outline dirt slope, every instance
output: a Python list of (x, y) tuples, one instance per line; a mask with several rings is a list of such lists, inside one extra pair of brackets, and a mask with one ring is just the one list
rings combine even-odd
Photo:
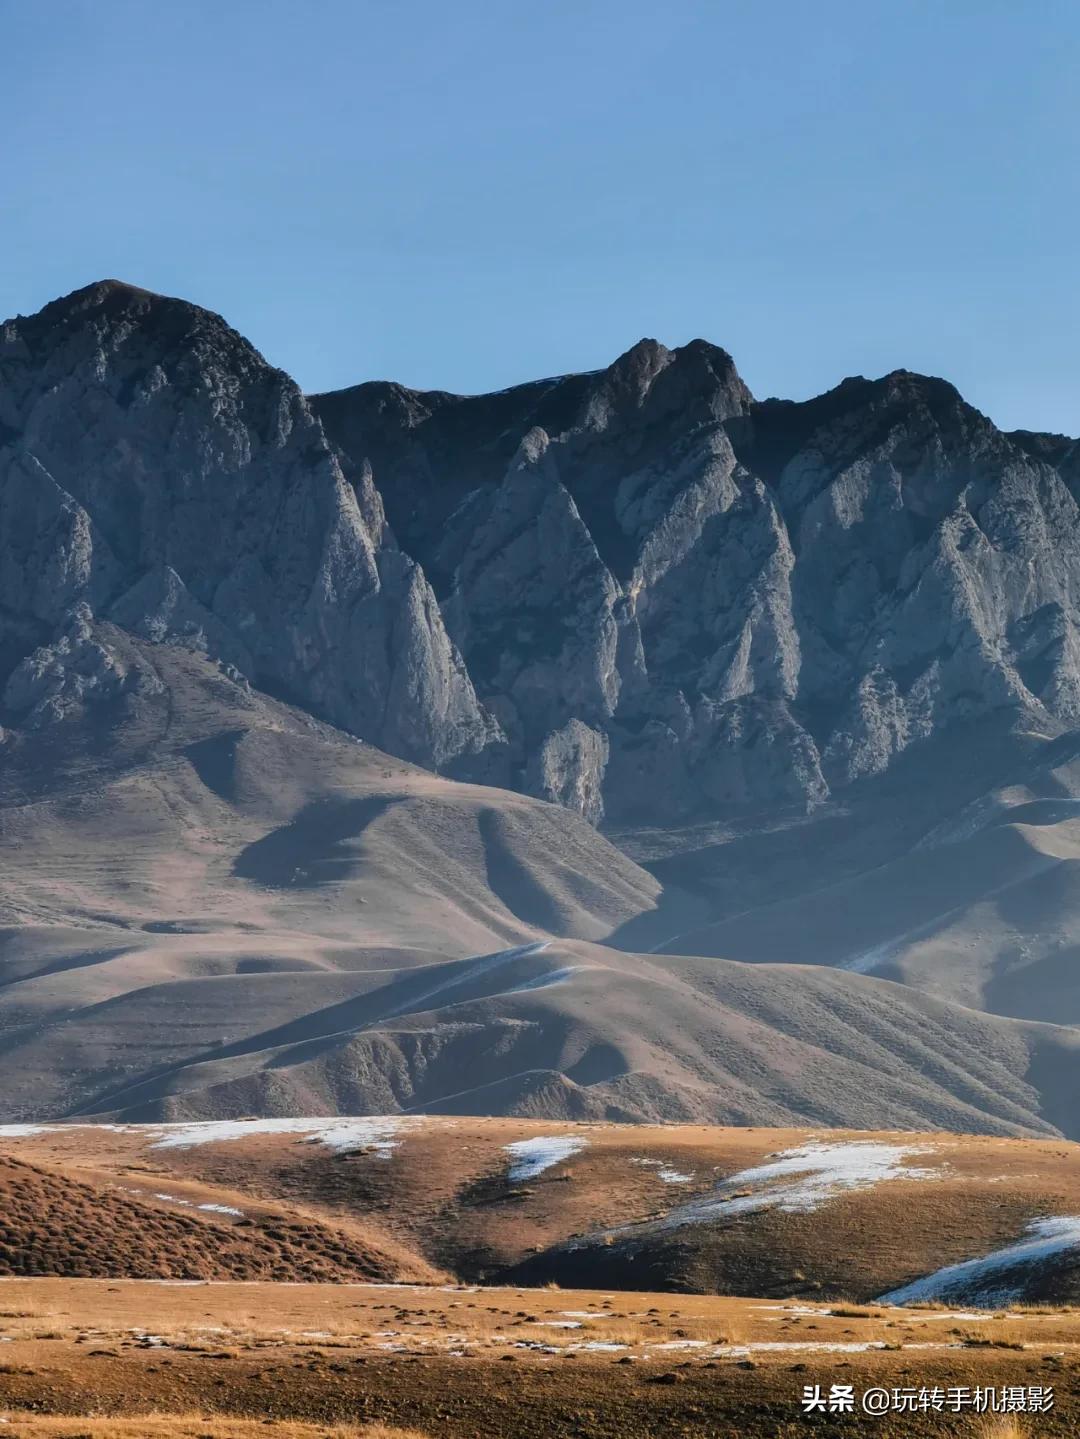
[[(614, 836), (666, 883), (692, 888), (711, 917), (657, 941), (665, 951), (753, 962), (829, 964), (848, 971), (897, 980), (934, 996), (1002, 1015), (1072, 1025), (1080, 1024), (1080, 764), (1076, 735), (1012, 734), (1000, 723), (972, 726), (962, 740), (928, 745), (895, 776), (881, 777), (857, 788), (846, 805), (824, 805), (811, 814), (756, 816), (679, 833), (624, 832)], [(988, 789), (985, 775), (1002, 768), (1009, 779)], [(1021, 751), (1006, 760), (1010, 743)]]
[(755, 966), (641, 952), (653, 938), (701, 918), (704, 900), (676, 881), (661, 882), (567, 810), (503, 790), (457, 783), (393, 759), (231, 680), (203, 658), (172, 646), (143, 645), (136, 657), (161, 683), (42, 730), (11, 737), (0, 786), (0, 1119), (115, 1116), (131, 1119), (412, 1111), (544, 1115), (560, 1118), (947, 1128), (996, 1133), (1072, 1133), (1078, 1035), (1070, 1029), (990, 1018), (875, 978), (790, 965)]

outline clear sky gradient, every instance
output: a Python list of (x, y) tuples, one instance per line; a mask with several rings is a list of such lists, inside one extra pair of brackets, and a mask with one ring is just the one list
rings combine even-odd
[(24, 313), (91, 280), (111, 275), (216, 308), (309, 391), (380, 377), (468, 392), (607, 363), (644, 334), (674, 345), (700, 335), (728, 348), (755, 394), (807, 397), (850, 375), (906, 367), (946, 376), (1001, 425), (1080, 432), (1080, 162), (1080, 4), (1066, 0), (549, 0), (0, 0), (0, 315)]

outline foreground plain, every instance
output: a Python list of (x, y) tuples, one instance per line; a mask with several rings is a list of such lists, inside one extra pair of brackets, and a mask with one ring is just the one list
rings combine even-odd
[[(638, 1293), (500, 1287), (214, 1284), (176, 1285), (34, 1279), (0, 1285), (0, 1331), (6, 1340), (0, 1376), (0, 1411), (15, 1435), (185, 1435), (184, 1427), (115, 1429), (103, 1421), (145, 1415), (207, 1416), (192, 1435), (247, 1439), (233, 1420), (272, 1420), (260, 1432), (297, 1439), (334, 1434), (333, 1425), (386, 1425), (430, 1435), (518, 1439), (683, 1435), (788, 1436), (802, 1433), (979, 1434), (976, 1416), (941, 1414), (870, 1420), (858, 1414), (808, 1425), (799, 1409), (804, 1385), (905, 1386), (1043, 1386), (1055, 1389), (1056, 1409), (1036, 1419), (1039, 1434), (1075, 1434), (1080, 1383), (1080, 1310), (1022, 1310), (1002, 1316), (972, 1316), (941, 1309), (909, 1310)], [(43, 1426), (45, 1417), (84, 1417), (74, 1428)]]

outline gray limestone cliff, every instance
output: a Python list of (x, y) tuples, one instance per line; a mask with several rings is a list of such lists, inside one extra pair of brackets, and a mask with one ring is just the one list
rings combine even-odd
[[(852, 379), (807, 404), (752, 400), (726, 353), (698, 340), (674, 352), (645, 340), (605, 371), (540, 382), (491, 396), (424, 395), (377, 383), (314, 399), (349, 474), (362, 462), (383, 494), (391, 522), (432, 577), (482, 699), (500, 718), (525, 762), (515, 783), (581, 808), (583, 794), (599, 795), (609, 816), (674, 818), (722, 806), (812, 805), (890, 767), (899, 754), (953, 726), (1004, 708), (1053, 731), (1076, 723), (1080, 684), (1077, 445), (1060, 437), (1001, 433), (943, 381), (899, 371), (878, 381)], [(523, 707), (516, 693), (523, 672), (544, 697)], [(567, 745), (568, 722), (588, 726), (597, 742)]]
[(1002, 710), (1053, 734), (1080, 723), (1078, 444), (1061, 436), (1000, 432), (943, 381), (898, 371), (879, 380), (850, 379), (812, 402), (754, 401), (725, 351), (699, 340), (673, 351), (646, 339), (605, 370), (549, 379), (470, 398), (377, 382), (308, 399), (215, 314), (107, 281), (0, 327), (0, 685), (4, 725), (42, 725), (78, 706), (154, 684), (115, 643), (116, 632), (204, 649), (238, 682), (265, 688), (394, 753), (464, 777), (506, 784), (599, 818), (678, 818), (731, 806), (811, 806), (888, 770), (901, 755), (955, 727)]
[(395, 545), (373, 487), (347, 483), (318, 420), (298, 388), (215, 315), (194, 306), (105, 281), (0, 328), (0, 650), (7, 682), (3, 703), (16, 714), (41, 705), (44, 674), (58, 694), (75, 692), (76, 665), (86, 667), (95, 624), (108, 620), (148, 638), (196, 643), (256, 684), (279, 691), (355, 733), (421, 763), (439, 765), (488, 745), (498, 731), (480, 704), (420, 567)]

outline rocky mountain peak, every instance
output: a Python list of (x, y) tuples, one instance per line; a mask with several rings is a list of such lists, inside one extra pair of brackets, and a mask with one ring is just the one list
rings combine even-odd
[(64, 636), (72, 606), (85, 606), (89, 625), (118, 613), (133, 630), (200, 644), (231, 665), (240, 657), (251, 681), (284, 690), (344, 727), (427, 763), (440, 763), (485, 745), (493, 732), (442, 624), (437, 605), (419, 567), (396, 549), (371, 490), (347, 485), (320, 423), (296, 385), (213, 312), (107, 281), (85, 288), (26, 320), (9, 321), (0, 353), (0, 503), (7, 539), (0, 651), (16, 663)]
[[(539, 633), (585, 635), (602, 612), (612, 638), (583, 647), (615, 680), (602, 706), (571, 696), (585, 674), (564, 649), (553, 651), (546, 692), (559, 704), (527, 708), (558, 729), (575, 719), (605, 742), (589, 747), (590, 776), (572, 770), (587, 754), (579, 735), (555, 766), (561, 791), (598, 794), (608, 810), (680, 813), (697, 805), (819, 803), (833, 791), (889, 768), (900, 754), (975, 716), (1008, 707), (1058, 725), (1071, 713), (1073, 639), (1066, 616), (1076, 582), (1070, 551), (1041, 547), (1050, 526), (1076, 526), (1067, 480), (1049, 464), (1069, 447), (1019, 445), (1001, 434), (946, 381), (900, 369), (877, 380), (854, 376), (810, 402), (754, 401), (726, 352), (699, 339), (676, 350), (645, 339), (603, 371), (501, 395), (486, 428), (482, 400), (466, 402), (478, 427), (454, 433), (448, 411), (429, 420), (424, 444), (405, 446), (384, 433), (374, 479), (387, 476), (404, 521), (401, 541), (432, 570), (483, 697), (517, 739), (527, 787), (548, 741), (522, 724), (507, 663)], [(543, 415), (550, 417), (534, 494), (566, 493), (563, 525), (584, 527), (601, 609), (566, 585), (518, 596), (505, 561), (506, 504), (522, 502), (512, 453)], [(484, 626), (476, 628), (479, 573), (452, 536), (456, 524), (483, 548), (498, 563), (500, 606), (487, 593)], [(1021, 578), (1021, 563), (1034, 567), (1034, 591)], [(1023, 617), (1037, 592), (1042, 618)], [(523, 604), (531, 616), (524, 630), (513, 619)]]
[(648, 337), (641, 339), (600, 374), (601, 382), (610, 395), (619, 397), (633, 405), (641, 405), (657, 377), (674, 360), (673, 352), (656, 340)]
[(105, 279), (80, 288), (47, 304), (37, 314), (8, 321), (8, 327), (32, 347), (51, 347), (83, 331), (105, 334), (111, 329), (138, 326), (143, 333), (191, 332), (201, 326), (210, 327), (235, 336), (221, 316), (187, 301), (166, 296), (114, 279)]
[(409, 758), (517, 786), (589, 814), (677, 814), (729, 805), (813, 804), (890, 768), (901, 755), (985, 714), (1013, 711), (1052, 731), (1080, 716), (1080, 641), (1072, 617), (1080, 600), (1074, 443), (1059, 437), (1002, 434), (946, 381), (899, 369), (877, 380), (854, 376), (809, 402), (754, 401), (728, 353), (700, 338), (675, 349), (645, 338), (603, 370), (546, 379), (469, 397), (377, 382), (310, 399), (212, 311), (104, 280), (4, 326), (0, 343), (0, 669), (12, 714), (67, 715), (96, 693), (141, 694), (103, 625), (158, 643), (198, 645), (246, 682), (285, 693), (336, 724)]
[(653, 339), (642, 339), (608, 368), (593, 377), (579, 422), (584, 429), (606, 429), (615, 422), (627, 425), (663, 423), (676, 414), (684, 426), (736, 417), (748, 410), (753, 398), (738, 374), (730, 354), (700, 339), (672, 351)]
[(47, 304), (39, 313), (41, 318), (52, 321), (59, 317), (74, 316), (106, 306), (117, 310), (134, 306), (146, 307), (154, 303), (181, 305), (193, 310), (200, 308), (186, 301), (169, 298), (160, 294), (115, 278), (104, 278), (79, 288)]

